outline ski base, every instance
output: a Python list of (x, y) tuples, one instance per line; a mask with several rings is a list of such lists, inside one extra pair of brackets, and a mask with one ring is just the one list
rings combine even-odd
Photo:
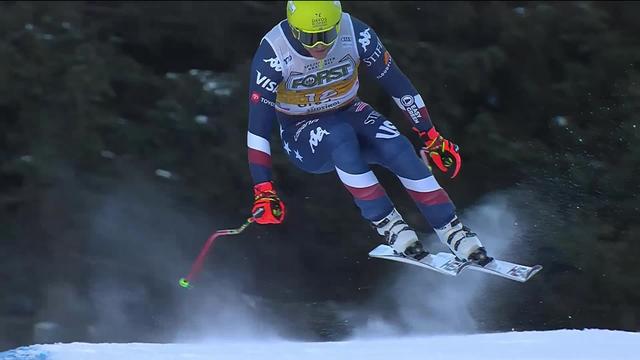
[(454, 257), (448, 257), (449, 254), (443, 252), (435, 254), (430, 253), (419, 261), (414, 259), (409, 258), (399, 254), (391, 247), (387, 245), (381, 244), (370, 252), (368, 256), (372, 257), (395, 261), (406, 263), (426, 268), (446, 275), (457, 276), (464, 268), (470, 264), (458, 260)]
[(447, 252), (442, 252), (428, 255), (419, 261), (403, 256), (395, 252), (391, 246), (381, 244), (370, 252), (368, 256), (389, 260), (397, 261), (423, 267), (440, 273), (452, 276), (456, 276), (463, 270), (467, 269), (482, 272), (520, 282), (525, 282), (530, 279), (542, 269), (542, 265), (527, 266), (495, 258), (483, 267), (483, 266), (470, 262), (461, 261), (452, 254)]

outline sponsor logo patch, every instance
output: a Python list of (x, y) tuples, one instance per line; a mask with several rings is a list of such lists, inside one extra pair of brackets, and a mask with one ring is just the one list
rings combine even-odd
[(266, 90), (275, 93), (276, 91), (277, 84), (269, 78), (266, 76), (261, 74), (260, 71), (256, 70), (257, 73), (256, 84), (259, 85)]
[(347, 63), (325, 70), (304, 76), (299, 76), (292, 79), (291, 85), (292, 89), (309, 88), (325, 85), (336, 80), (347, 78), (350, 74), (351, 64)]
[(378, 75), (375, 77), (378, 79), (380, 79), (384, 77), (388, 72), (390, 68), (391, 64), (391, 60), (392, 60), (390, 56), (387, 58), (386, 56), (388, 53), (389, 52), (385, 52), (385, 56), (384, 60), (385, 60), (386, 65), (382, 72)]
[(267, 99), (263, 97), (261, 97), (261, 102), (272, 107), (275, 107), (275, 103), (274, 102)]
[(383, 122), (383, 124), (379, 126), (378, 131), (376, 134), (376, 138), (387, 139), (395, 138), (396, 137), (400, 135), (400, 133), (394, 125), (394, 124), (387, 120)]
[(414, 123), (418, 124), (422, 117), (417, 106), (414, 96), (410, 95), (405, 95), (398, 100), (400, 104), (409, 115)]
[(375, 111), (372, 111), (366, 118), (364, 122), (365, 125), (369, 125), (375, 123), (375, 121), (382, 115)]
[(371, 28), (368, 28), (361, 32), (360, 33), (360, 37), (358, 40), (362, 47), (363, 51), (367, 52), (367, 48), (370, 44), (371, 36), (369, 32)]
[(266, 63), (269, 63), (270, 67), (274, 69), (279, 72), (281, 72), (283, 68), (281, 63), (279, 59), (276, 56), (275, 58), (265, 59), (262, 60)]
[(355, 71), (356, 67), (355, 61), (348, 54), (334, 66), (319, 71), (308, 73), (293, 72), (287, 81), (287, 88), (293, 90), (301, 90), (324, 86), (345, 80), (352, 76)]
[[(299, 127), (296, 132), (294, 136), (294, 140), (296, 143), (298, 139), (300, 134), (304, 129), (310, 125), (319, 121), (319, 119), (314, 119), (312, 120), (303, 121), (302, 123), (302, 126)], [(295, 125), (299, 125), (301, 123), (299, 123)]]
[(315, 27), (322, 27), (326, 26), (328, 21), (327, 18), (322, 16), (322, 13), (315, 13), (315, 17), (312, 20), (312, 26)]
[(330, 133), (318, 126), (315, 130), (311, 130), (310, 133), (309, 138), (309, 142), (311, 149), (312, 153), (315, 153), (315, 148), (322, 140), (326, 135), (330, 135)]
[(414, 97), (410, 95), (405, 95), (400, 99), (403, 106), (408, 107), (414, 104)]
[(379, 59), (382, 54), (382, 50), (383, 48), (381, 43), (378, 43), (372, 55), (364, 59), (363, 60), (365, 64), (369, 67), (370, 67)]
[(251, 96), (250, 97), (250, 101), (255, 104), (256, 104), (260, 101), (261, 97), (261, 95), (260, 94), (256, 92), (252, 92)]
[(383, 61), (385, 65), (388, 65), (391, 59), (391, 57), (388, 51), (385, 51), (384, 55), (383, 56)]

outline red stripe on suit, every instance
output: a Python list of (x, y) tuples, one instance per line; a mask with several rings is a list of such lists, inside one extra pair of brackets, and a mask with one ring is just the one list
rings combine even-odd
[(451, 201), (447, 193), (442, 189), (430, 192), (419, 192), (406, 189), (413, 200), (419, 203), (427, 205), (436, 205), (446, 203)]
[(268, 154), (258, 150), (255, 150), (250, 148), (249, 147), (248, 152), (249, 163), (263, 166), (267, 167), (271, 167), (271, 156)]
[(351, 187), (343, 184), (347, 189), (353, 196), (355, 198), (359, 200), (374, 200), (386, 195), (385, 192), (380, 184), (376, 184), (368, 187), (362, 188)]

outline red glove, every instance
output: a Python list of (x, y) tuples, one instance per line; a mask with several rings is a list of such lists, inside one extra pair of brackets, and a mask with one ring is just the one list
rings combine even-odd
[(429, 166), (429, 160), (441, 171), (452, 178), (456, 177), (462, 165), (462, 161), (459, 152), (459, 147), (452, 142), (443, 138), (434, 127), (427, 131), (420, 131), (415, 128), (414, 129), (425, 142), (425, 146), (420, 150), (420, 154), (424, 162)]
[(285, 219), (285, 207), (283, 202), (279, 199), (271, 181), (259, 183), (254, 186), (254, 203), (252, 213), (254, 216), (256, 223), (261, 224), (279, 224)]

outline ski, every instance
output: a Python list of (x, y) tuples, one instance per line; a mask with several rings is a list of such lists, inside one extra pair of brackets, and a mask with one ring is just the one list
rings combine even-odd
[(456, 259), (455, 257), (450, 257), (448, 253), (443, 252), (434, 254), (431, 253), (418, 261), (399, 254), (391, 247), (387, 245), (381, 244), (368, 253), (370, 257), (378, 258), (401, 262), (426, 268), (446, 275), (457, 276), (464, 268), (470, 264)]
[(526, 282), (542, 269), (542, 265), (527, 266), (493, 258), (495, 259), (483, 267), (477, 264), (471, 263), (469, 266), (465, 267), (471, 270), (479, 271), (502, 277), (508, 279), (520, 282)]
[(541, 265), (527, 266), (495, 258), (484, 267), (472, 262), (465, 262), (458, 259), (452, 254), (447, 252), (431, 253), (419, 261), (403, 256), (394, 251), (393, 248), (387, 245), (381, 244), (371, 251), (368, 256), (372, 257), (401, 262), (422, 267), (447, 275), (456, 276), (465, 269), (482, 272), (520, 282), (525, 282), (529, 280), (543, 268)]
[[(542, 269), (541, 265), (528, 266), (510, 262), (494, 258), (493, 260), (483, 267), (483, 266), (470, 262), (466, 263), (468, 266), (463, 267), (466, 269), (483, 272), (519, 282), (526, 282)], [(452, 253), (443, 253), (441, 257), (453, 260), (458, 260)]]

